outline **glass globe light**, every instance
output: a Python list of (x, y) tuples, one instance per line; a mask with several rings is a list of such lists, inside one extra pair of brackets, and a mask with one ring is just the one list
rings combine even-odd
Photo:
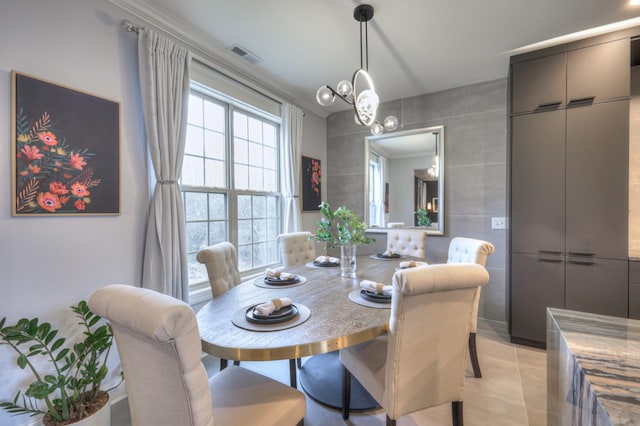
[(352, 92), (352, 83), (346, 80), (341, 80), (338, 84), (336, 89), (337, 93), (344, 97), (349, 96)]
[(384, 130), (384, 129), (383, 125), (377, 122), (371, 126), (371, 131), (372, 135), (376, 136), (382, 134)]
[(335, 97), (330, 89), (326, 86), (323, 86), (318, 89), (316, 96), (317, 101), (320, 105), (324, 106), (328, 106), (333, 104)]
[(369, 125), (373, 123), (375, 119), (377, 110), (379, 103), (379, 98), (375, 91), (371, 90), (364, 90), (357, 96), (356, 103), (356, 110), (361, 120), (365, 125)]
[(390, 115), (385, 118), (383, 122), (384, 129), (387, 131), (394, 131), (398, 126), (398, 120), (396, 116)]

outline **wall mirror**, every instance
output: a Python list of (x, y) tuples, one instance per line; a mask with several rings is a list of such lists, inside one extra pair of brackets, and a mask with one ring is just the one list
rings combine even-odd
[(419, 227), (418, 220), (414, 212), (420, 208), (425, 209), (429, 224), (423, 227), (429, 234), (444, 235), (444, 125), (365, 137), (365, 220), (371, 232), (397, 227)]

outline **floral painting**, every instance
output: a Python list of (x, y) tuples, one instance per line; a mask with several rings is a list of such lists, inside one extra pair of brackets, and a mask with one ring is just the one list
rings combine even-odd
[(316, 211), (320, 210), (321, 198), (321, 181), (322, 179), (321, 164), (320, 160), (303, 156), (302, 157), (302, 211)]
[(13, 169), (13, 215), (51, 215), (118, 214), (120, 210), (119, 135), (119, 103), (90, 95), (18, 73), (14, 71), (12, 75), (13, 101), (12, 157)]

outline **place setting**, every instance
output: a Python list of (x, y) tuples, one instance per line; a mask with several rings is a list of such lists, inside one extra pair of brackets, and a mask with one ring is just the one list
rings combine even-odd
[(256, 278), (254, 281), (254, 285), (264, 288), (288, 288), (298, 286), (307, 283), (307, 278), (299, 275), (282, 271), (270, 269), (266, 269), (263, 277)]
[(401, 270), (409, 269), (419, 267), (428, 266), (428, 262), (416, 261), (410, 260), (412, 261), (404, 261), (400, 262), (398, 267), (396, 267), (396, 271)]
[(306, 321), (310, 316), (310, 309), (306, 306), (299, 303), (294, 303), (289, 297), (273, 298), (270, 301), (262, 302), (243, 308), (232, 315), (232, 323), (238, 327), (248, 330), (255, 331), (275, 331), (287, 329), (298, 325)]
[(327, 268), (336, 267), (340, 266), (340, 259), (335, 257), (327, 256), (318, 256), (314, 261), (306, 263), (307, 268), (308, 267), (323, 268)]
[(372, 259), (383, 260), (396, 260), (401, 259), (404, 257), (403, 256), (388, 249), (381, 253), (374, 254), (370, 256)]
[(369, 280), (362, 280), (360, 283), (360, 289), (353, 290), (347, 295), (352, 302), (368, 307), (386, 309), (390, 309), (391, 305), (392, 286), (382, 283)]

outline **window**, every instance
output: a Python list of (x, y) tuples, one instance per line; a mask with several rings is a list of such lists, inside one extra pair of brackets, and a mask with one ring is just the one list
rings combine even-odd
[(381, 157), (372, 151), (370, 151), (369, 174), (369, 225), (384, 226), (383, 183), (383, 169), (381, 163)]
[(185, 213), (189, 277), (189, 284), (192, 290), (208, 287), (206, 268), (197, 262), (196, 255), (201, 248), (223, 241), (230, 241), (237, 248), (240, 273), (245, 276), (279, 262), (277, 240), (281, 227), (281, 197), (279, 193), (279, 149), (280, 119), (221, 96), (194, 83), (189, 99), (188, 125), (181, 181)]

